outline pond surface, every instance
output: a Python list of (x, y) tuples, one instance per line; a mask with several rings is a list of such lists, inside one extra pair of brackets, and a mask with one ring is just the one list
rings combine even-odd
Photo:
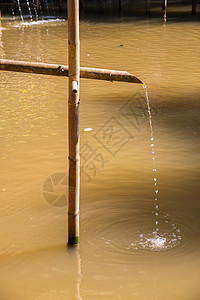
[[(188, 19), (170, 20), (164, 24), (162, 19), (115, 19), (108, 22), (103, 17), (95, 20), (82, 20), (80, 25), (81, 43), (81, 66), (104, 68), (129, 71), (146, 83), (149, 93), (154, 135), (154, 157), (152, 155), (151, 136), (145, 94), (142, 85), (106, 82), (81, 79), (81, 92), (80, 131), (81, 135), (81, 184), (80, 247), (66, 251), (67, 233), (67, 201), (66, 197), (67, 177), (67, 78), (4, 72), (0, 72), (0, 169), (0, 222), (1, 228), (0, 261), (1, 267), (0, 298), (4, 300), (87, 299), (192, 300), (200, 300), (200, 210), (199, 187), (200, 163), (199, 153), (200, 145), (200, 59), (199, 23)], [(3, 20), (0, 29), (0, 58), (62, 64), (67, 64), (67, 21), (58, 21), (21, 27), (19, 21)], [(156, 158), (156, 177), (153, 171), (152, 157)]]

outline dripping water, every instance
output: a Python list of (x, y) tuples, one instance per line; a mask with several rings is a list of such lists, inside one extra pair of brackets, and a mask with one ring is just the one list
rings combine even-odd
[(17, 0), (19, 12), (20, 14), (21, 21), (24, 22), (24, 20), (21, 7), (20, 0)]
[(30, 6), (29, 0), (26, 0), (29, 14), (29, 16), (31, 20), (32, 23), (33, 21), (33, 17)]
[(149, 119), (150, 133), (150, 141), (152, 157), (153, 165), (152, 172), (153, 170), (153, 175), (154, 197), (155, 207), (154, 211), (155, 219), (154, 228), (153, 232), (147, 233), (149, 234), (140, 233), (139, 237), (139, 241), (129, 244), (134, 247), (137, 251), (138, 247), (145, 248), (153, 250), (165, 250), (176, 247), (181, 239), (180, 230), (175, 224), (173, 220), (172, 223), (169, 219), (169, 214), (166, 214), (163, 219), (164, 219), (164, 223), (167, 227), (165, 225), (164, 231), (161, 232), (161, 223), (160, 225), (161, 220), (158, 197), (159, 190), (158, 187), (158, 180), (156, 162), (155, 148), (154, 131), (153, 133), (152, 117), (147, 89), (145, 84), (143, 84), (144, 92), (145, 90), (146, 101)]
[(15, 22), (15, 15), (14, 8), (14, 4), (13, 0), (12, 0), (11, 9), (12, 14), (12, 18)]
[(154, 146), (154, 135), (152, 121), (152, 116), (151, 112), (149, 99), (147, 89), (145, 84), (143, 84), (143, 87), (145, 91), (146, 100), (148, 113), (149, 117), (150, 133), (151, 133), (150, 140), (151, 149), (153, 165), (153, 174), (155, 174), (153, 177), (153, 181), (155, 196), (154, 201), (155, 199), (155, 231), (158, 232), (159, 230), (159, 225), (158, 227), (159, 221), (158, 222), (159, 216), (159, 210), (158, 197), (158, 193), (159, 191), (157, 187), (158, 183), (157, 175), (156, 160)]
[(153, 236), (151, 240), (149, 240), (147, 241), (152, 243), (152, 247), (154, 246), (157, 248), (162, 248), (166, 242), (166, 238), (162, 236), (159, 236), (159, 211), (158, 192), (159, 194), (158, 186), (157, 169), (156, 165), (155, 148), (154, 134), (153, 129), (152, 120), (152, 116), (151, 112), (149, 99), (147, 89), (145, 84), (143, 84), (143, 87), (145, 92), (147, 107), (149, 119), (150, 133), (150, 142), (152, 157), (153, 168), (152, 170), (154, 175), (153, 176), (153, 181), (154, 191), (155, 197), (154, 195), (155, 207), (155, 231), (153, 232)]
[(12, 9), (12, 18), (15, 22), (15, 15), (13, 7), (12, 7), (11, 11)]

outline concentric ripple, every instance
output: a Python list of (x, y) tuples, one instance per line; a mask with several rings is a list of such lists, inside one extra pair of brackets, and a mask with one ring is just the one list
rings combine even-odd
[(110, 199), (107, 201), (101, 201), (101, 203), (93, 203), (92, 206), (82, 209), (81, 220), (81, 244), (94, 248), (94, 253), (100, 257), (102, 261), (107, 260), (105, 262), (122, 259), (129, 261), (144, 260), (152, 261), (153, 257), (156, 253), (172, 255), (176, 257), (181, 257), (188, 253), (192, 252), (199, 247), (200, 242), (196, 238), (200, 233), (199, 218), (197, 212), (188, 209), (187, 215), (185, 207), (182, 212), (172, 211), (174, 212), (168, 212), (160, 210), (159, 217), (159, 230), (155, 230), (155, 226), (150, 205), (149, 199), (138, 199), (137, 200), (119, 199)]
[[(160, 231), (153, 231), (153, 224), (150, 219), (145, 215), (140, 215), (140, 226), (138, 229), (138, 225), (134, 223), (138, 218), (133, 219), (131, 218), (121, 221), (119, 221), (119, 224), (115, 223), (112, 223), (109, 231), (108, 228), (101, 238), (101, 239), (106, 240), (105, 242), (109, 247), (114, 249), (118, 251), (126, 253), (134, 251), (164, 251), (169, 250), (173, 248), (178, 247), (182, 239), (181, 235), (181, 231), (171, 220), (166, 223), (160, 220)], [(116, 236), (116, 232), (118, 233)]]

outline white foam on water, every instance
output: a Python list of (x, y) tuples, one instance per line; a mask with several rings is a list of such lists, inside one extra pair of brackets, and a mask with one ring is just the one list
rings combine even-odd
[(149, 243), (149, 247), (152, 248), (161, 248), (161, 249), (165, 247), (166, 239), (167, 238), (161, 237), (157, 236), (159, 237), (147, 239), (146, 242), (147, 243)]
[(66, 20), (64, 19), (60, 19), (56, 18), (58, 19), (48, 19), (46, 20), (42, 19), (44, 20), (39, 20), (31, 22), (24, 22), (23, 20), (23, 22), (19, 24), (14, 26), (14, 27), (19, 28), (17, 27), (28, 26), (39, 25), (56, 22), (63, 22)]
[(135, 250), (141, 249), (145, 250), (158, 251), (163, 251), (168, 250), (174, 248), (180, 243), (181, 239), (181, 237), (177, 230), (175, 231), (177, 232), (168, 232), (160, 234), (159, 234), (157, 230), (152, 233), (146, 234), (139, 234), (139, 238), (134, 243), (130, 243), (129, 247)]

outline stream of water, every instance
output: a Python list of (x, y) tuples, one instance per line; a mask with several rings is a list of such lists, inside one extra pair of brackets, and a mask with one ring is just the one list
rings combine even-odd
[(37, 22), (39, 18), (36, 5), (34, 0), (32, 0), (33, 4), (34, 11), (36, 20)]
[(30, 18), (31, 22), (33, 21), (33, 16), (31, 11), (30, 4), (29, 0), (26, 0), (27, 5)]
[(18, 6), (20, 17), (22, 22), (24, 22), (24, 18), (22, 12), (20, 1), (21, 0), (17, 0)]
[[(153, 183), (155, 195), (154, 199), (155, 203), (154, 216), (155, 214), (155, 230), (149, 233), (145, 232), (141, 232), (138, 239), (137, 239), (129, 245), (136, 250), (141, 247), (145, 249), (158, 250), (156, 251), (167, 250), (173, 248), (177, 246), (181, 240), (181, 236), (180, 229), (173, 223), (169, 224), (169, 214), (162, 216), (159, 211), (159, 195), (158, 182), (156, 162), (155, 144), (155, 140), (152, 121), (152, 116), (147, 88), (145, 84), (143, 84), (144, 92), (145, 90), (146, 101), (149, 119), (150, 133), (150, 143), (152, 155), (153, 167), (152, 172), (153, 170)], [(161, 225), (160, 227), (160, 223), (164, 223), (165, 226)]]

